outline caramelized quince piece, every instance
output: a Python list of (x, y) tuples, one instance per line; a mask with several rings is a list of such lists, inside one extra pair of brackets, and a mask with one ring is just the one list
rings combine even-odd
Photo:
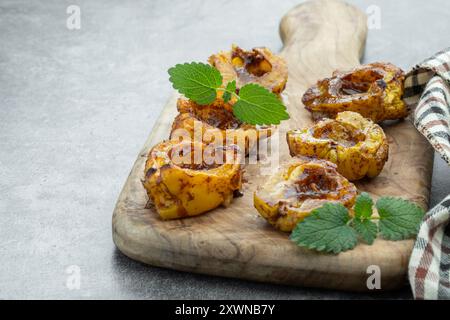
[(348, 72), (341, 72), (335, 71), (331, 78), (326, 78), (317, 82), (317, 84), (308, 89), (303, 96), (302, 101), (306, 109), (311, 112), (314, 119), (329, 118), (334, 118), (339, 112), (346, 111), (352, 111), (360, 113), (361, 115), (378, 123), (384, 120), (392, 120), (404, 118), (408, 115), (408, 109), (402, 98), (404, 87), (404, 72), (399, 68), (389, 63), (373, 63), (358, 67)]
[(238, 89), (249, 83), (255, 83), (260, 85), (278, 95), (284, 90), (288, 76), (287, 66), (283, 58), (273, 54), (269, 49), (263, 47), (259, 48), (254, 48), (250, 51), (246, 51), (237, 46), (233, 45), (231, 51), (222, 52), (212, 55), (209, 59), (210, 64), (219, 70), (222, 75), (224, 85), (233, 80), (236, 80), (236, 84)]
[(222, 145), (237, 144), (247, 155), (249, 151), (259, 140), (270, 136), (275, 128), (274, 126), (256, 126), (247, 124), (240, 121), (232, 114), (232, 104), (224, 102), (221, 98), (217, 98), (212, 104), (206, 105), (199, 105), (193, 101), (180, 98), (177, 103), (177, 107), (179, 112), (172, 125), (170, 138), (173, 139), (180, 137), (186, 138), (186, 134), (190, 139), (207, 143), (218, 142), (216, 139), (221, 139)]
[(239, 194), (242, 184), (241, 158), (237, 146), (232, 146), (217, 148), (212, 145), (208, 146), (202, 143), (189, 143), (170, 140), (158, 144), (150, 150), (145, 167), (145, 177), (143, 184), (156, 210), (162, 219), (172, 219), (198, 215), (213, 209), (221, 205), (228, 206), (232, 201), (234, 194)]
[(310, 215), (313, 210), (320, 207), (327, 202), (340, 203), (349, 208), (353, 205), (357, 194), (357, 190), (355, 186), (337, 172), (336, 165), (325, 160), (302, 157), (294, 158), (268, 179), (266, 183), (260, 187), (254, 194), (254, 205), (258, 212), (271, 224), (276, 228), (282, 231), (288, 232), (292, 231), (295, 226), (306, 217)]
[(287, 140), (289, 147), (291, 156), (309, 156), (327, 160), (336, 164), (338, 172), (351, 181), (358, 180), (366, 176), (372, 178), (379, 175), (388, 159), (389, 147), (386, 137), (381, 127), (370, 120), (366, 119), (356, 112), (347, 111), (339, 113), (335, 119), (325, 119), (318, 122), (311, 127), (298, 130), (292, 130), (287, 132)]

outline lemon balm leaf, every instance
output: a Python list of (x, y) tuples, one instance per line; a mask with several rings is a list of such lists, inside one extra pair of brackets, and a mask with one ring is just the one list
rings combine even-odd
[[(372, 201), (368, 195), (362, 194), (357, 201), (354, 208), (355, 216), (351, 217), (346, 207), (341, 204), (331, 203), (326, 203), (323, 206), (312, 211), (311, 215), (296, 225), (290, 237), (293, 242), (300, 246), (319, 251), (337, 253), (352, 249), (356, 246), (359, 237), (371, 246), (379, 233), (384, 238), (388, 240), (401, 240), (409, 238), (417, 234), (421, 222), (425, 213), (421, 208), (413, 202), (399, 198), (389, 197), (382, 197), (377, 201), (376, 206), (379, 217), (372, 217)], [(373, 221), (371, 221), (378, 218), (378, 224)]]
[(361, 220), (357, 218), (356, 217), (353, 221), (353, 226), (356, 231), (361, 238), (369, 245), (373, 244), (374, 241), (377, 236), (378, 230), (376, 223), (375, 223), (370, 220)]
[(386, 197), (382, 197), (377, 201), (376, 205), (380, 219), (379, 224), (380, 233), (383, 238), (390, 240), (400, 240), (409, 238), (417, 234), (420, 224), (425, 213), (424, 210), (414, 203), (400, 198)]
[(289, 119), (289, 115), (286, 110), (286, 108), (277, 96), (263, 87), (256, 84), (248, 84), (239, 89), (239, 100), (233, 105), (233, 114), (240, 120), (246, 123), (256, 125), (265, 125), (278, 124), (283, 120)]
[(201, 105), (211, 104), (216, 98), (217, 94), (217, 90), (222, 84), (222, 77), (219, 71), (215, 68), (207, 64), (194, 62), (189, 63), (179, 64), (167, 70), (170, 76), (169, 80), (172, 82), (173, 88), (188, 98)]
[(369, 194), (365, 192), (363, 192), (357, 197), (356, 202), (354, 207), (355, 215), (356, 217), (363, 218), (370, 218), (372, 215), (372, 210), (373, 202)]
[(357, 233), (348, 223), (350, 219), (348, 211), (342, 204), (328, 203), (319, 208), (314, 210), (310, 216), (305, 218), (303, 221), (298, 223), (289, 238), (298, 245), (319, 251), (331, 252), (336, 254), (340, 252), (352, 249), (357, 245)]

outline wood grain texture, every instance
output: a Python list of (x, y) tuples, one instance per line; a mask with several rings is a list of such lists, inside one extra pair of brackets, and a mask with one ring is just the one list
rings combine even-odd
[[(381, 269), (381, 289), (393, 289), (405, 284), (408, 261), (413, 244), (412, 240), (393, 242), (377, 239), (372, 246), (360, 244), (353, 250), (336, 255), (322, 254), (297, 247), (288, 240), (288, 235), (275, 230), (260, 217), (253, 206), (252, 196), (255, 189), (265, 178), (260, 174), (258, 165), (247, 165), (246, 176), (249, 181), (244, 187), (244, 196), (235, 200), (229, 208), (218, 208), (199, 217), (163, 222), (154, 211), (145, 208), (148, 199), (142, 184), (144, 164), (149, 149), (158, 142), (168, 138), (169, 130), (176, 113), (176, 95), (168, 103), (143, 148), (120, 195), (113, 216), (113, 238), (116, 245), (125, 255), (151, 265), (192, 272), (294, 285), (333, 288), (358, 291), (366, 290), (367, 266), (378, 265)], [(287, 129), (303, 127), (311, 122), (310, 116), (301, 103), (301, 97), (305, 90), (319, 79), (330, 75), (333, 70), (350, 68), (358, 65), (363, 51), (367, 32), (365, 15), (354, 7), (336, 0), (320, 0), (301, 4), (293, 9), (281, 20), (280, 31), (284, 46), (281, 53), (288, 62), (289, 78), (284, 96), (291, 118), (279, 127), (281, 162), (289, 158), (285, 136)], [(392, 195), (405, 197), (427, 207), (431, 180), (433, 151), (425, 140), (414, 128), (408, 120), (385, 125), (390, 145), (390, 158), (380, 176), (357, 184), (358, 188), (375, 196)]]

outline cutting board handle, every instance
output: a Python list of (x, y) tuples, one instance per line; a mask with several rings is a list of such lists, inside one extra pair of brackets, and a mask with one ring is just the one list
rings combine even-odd
[[(284, 46), (281, 53), (289, 63), (289, 81), (301, 86), (306, 79), (308, 86), (317, 80), (317, 70), (333, 70), (339, 68), (350, 68), (358, 65), (363, 54), (367, 33), (367, 18), (364, 12), (350, 4), (337, 0), (316, 0), (303, 3), (290, 10), (282, 19), (280, 26), (280, 33)], [(316, 79), (311, 79), (305, 71), (315, 68), (313, 74)], [(324, 78), (330, 74), (323, 74)]]

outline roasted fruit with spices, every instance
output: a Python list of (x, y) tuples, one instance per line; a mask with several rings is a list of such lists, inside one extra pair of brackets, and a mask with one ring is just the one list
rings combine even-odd
[(221, 98), (217, 98), (212, 104), (206, 105), (199, 105), (191, 100), (179, 98), (177, 104), (179, 113), (173, 122), (170, 137), (176, 140), (189, 138), (190, 139), (207, 143), (213, 142), (217, 144), (220, 143), (224, 145), (232, 144), (236, 144), (247, 154), (252, 147), (256, 144), (258, 140), (270, 136), (275, 128), (274, 126), (256, 126), (243, 123), (234, 116), (232, 110), (232, 104), (224, 102)]
[(145, 167), (145, 177), (143, 183), (150, 199), (162, 219), (180, 218), (198, 215), (222, 205), (227, 207), (231, 202), (234, 195), (240, 193), (242, 182), (241, 158), (237, 146), (219, 147), (197, 143), (178, 142), (170, 140), (158, 144), (150, 150)]
[(376, 177), (382, 170), (388, 158), (389, 146), (385, 135), (381, 127), (370, 120), (365, 118), (356, 112), (347, 111), (339, 113), (335, 119), (325, 119), (318, 122), (311, 127), (298, 130), (292, 130), (287, 132), (287, 140), (289, 147), (291, 156), (309, 156), (327, 160), (336, 164), (338, 172), (348, 179), (352, 181), (360, 179), (366, 176), (370, 178)]
[(287, 65), (283, 58), (272, 53), (269, 49), (264, 47), (258, 48), (254, 48), (250, 51), (246, 51), (237, 46), (233, 45), (231, 51), (222, 52), (212, 55), (209, 59), (210, 64), (219, 70), (222, 75), (224, 84), (236, 79), (236, 84), (238, 89), (249, 83), (255, 83), (260, 85), (278, 95), (284, 90), (288, 76)]
[(306, 109), (311, 112), (314, 119), (329, 118), (334, 118), (339, 112), (346, 111), (352, 111), (360, 113), (363, 116), (376, 122), (380, 122), (384, 120), (392, 120), (404, 118), (408, 115), (408, 109), (402, 98), (404, 87), (404, 72), (399, 68), (389, 63), (373, 63), (358, 67), (348, 72), (341, 72), (335, 71), (331, 77), (318, 81), (317, 84), (308, 89), (303, 96), (302, 101)]
[(288, 232), (292, 231), (295, 226), (306, 217), (315, 209), (320, 207), (326, 203), (340, 203), (349, 208), (353, 205), (357, 194), (357, 190), (355, 186), (344, 177), (339, 174), (336, 169), (336, 165), (325, 160), (316, 159), (304, 157), (296, 157), (282, 167), (280, 171), (271, 176), (254, 194), (254, 206), (263, 217), (277, 229)]

